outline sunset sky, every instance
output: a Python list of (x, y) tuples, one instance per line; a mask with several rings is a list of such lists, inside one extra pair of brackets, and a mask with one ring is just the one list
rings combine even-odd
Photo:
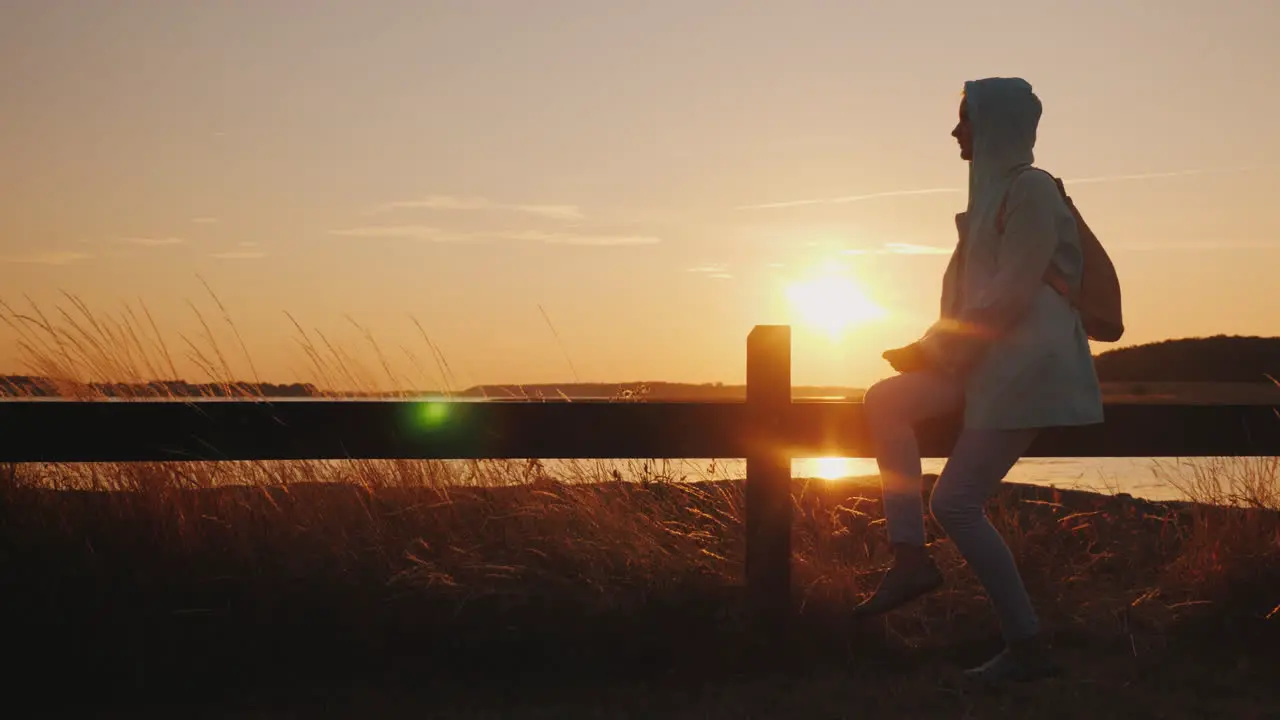
[[(1280, 2), (1252, 0), (873, 2), (697, 0), (271, 0), (3, 0), (0, 20), (0, 297), (20, 311), (30, 298), (49, 312), (72, 292), (105, 316), (144, 302), (176, 353), (202, 333), (187, 300), (206, 313), (234, 366), (248, 372), (200, 278), (222, 299), (264, 380), (312, 380), (286, 312), (356, 354), (370, 347), (346, 316), (366, 328), (412, 383), (429, 385), (400, 348), (429, 357), (412, 315), (449, 360), (460, 383), (649, 380), (742, 382), (746, 334), (754, 323), (795, 323), (794, 382), (863, 386), (890, 372), (879, 352), (912, 339), (933, 319), (967, 173), (950, 133), (964, 80), (994, 75), (1026, 77), (1045, 103), (1036, 160), (1062, 178), (1115, 259), (1124, 285), (1129, 343), (1218, 333), (1280, 335), (1280, 91)], [(851, 308), (835, 335), (822, 328), (820, 268), (839, 274), (834, 300)], [(23, 371), (14, 333), (0, 326), (0, 372)]]

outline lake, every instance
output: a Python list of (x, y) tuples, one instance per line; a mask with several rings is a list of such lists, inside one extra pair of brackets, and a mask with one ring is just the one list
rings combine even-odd
[[(1006, 481), (1108, 493), (1124, 493), (1153, 500), (1178, 500), (1186, 496), (1178, 487), (1192, 481), (1198, 468), (1202, 473), (1220, 476), (1231, 473), (1227, 468), (1257, 474), (1260, 463), (1252, 461), (1254, 467), (1246, 467), (1250, 460), (1122, 458), (1029, 458), (1019, 462), (1007, 476)], [(573, 480), (588, 480), (607, 477), (615, 469), (622, 478), (632, 480), (648, 476), (692, 481), (745, 477), (745, 462), (741, 460), (691, 460), (546, 461), (548, 475)], [(875, 460), (867, 458), (797, 458), (792, 463), (792, 477), (838, 482), (878, 477)], [(925, 473), (940, 473), (946, 459), (925, 459), (923, 463)]]

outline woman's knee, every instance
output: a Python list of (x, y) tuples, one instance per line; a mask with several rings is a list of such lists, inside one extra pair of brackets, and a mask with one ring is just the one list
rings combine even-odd
[(893, 384), (891, 380), (881, 380), (872, 385), (864, 394), (863, 401), (863, 408), (864, 414), (868, 420), (881, 420), (887, 417), (894, 405), (893, 398)]
[(864, 417), (870, 438), (878, 444), (901, 438), (913, 431), (905, 413), (909, 411), (903, 407), (903, 394), (896, 377), (873, 384), (866, 392), (863, 399), (863, 407)]
[(921, 379), (910, 375), (897, 375), (876, 382), (864, 393), (863, 400), (864, 415), (870, 420), (876, 422), (887, 422), (900, 421), (913, 415), (915, 411), (914, 405), (920, 404), (920, 389)]
[(880, 422), (889, 421), (913, 423), (920, 419), (951, 413), (963, 405), (963, 388), (950, 378), (928, 372), (916, 372), (893, 376), (875, 383), (864, 393), (863, 402), (866, 417)]

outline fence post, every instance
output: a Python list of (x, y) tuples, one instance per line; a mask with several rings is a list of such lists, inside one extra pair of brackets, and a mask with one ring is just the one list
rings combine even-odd
[(791, 539), (792, 519), (791, 482), (791, 456), (781, 440), (786, 411), (791, 402), (791, 334), (789, 326), (756, 326), (747, 338), (746, 403), (750, 421), (749, 442), (746, 460), (746, 547), (745, 568), (748, 602), (758, 619), (780, 622), (791, 612)]

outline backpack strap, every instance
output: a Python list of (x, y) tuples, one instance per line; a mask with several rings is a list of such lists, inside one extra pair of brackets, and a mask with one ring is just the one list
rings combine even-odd
[(1070, 199), (1065, 190), (1065, 187), (1061, 179), (1053, 175), (1047, 171), (1030, 165), (1026, 165), (1019, 168), (1014, 178), (1010, 181), (1009, 186), (1002, 197), (997, 214), (997, 228), (998, 234), (1003, 235), (1005, 227), (1005, 216), (1009, 197), (1013, 184), (1024, 173), (1028, 171), (1037, 171), (1042, 172), (1050, 176), (1053, 180), (1065, 202), (1070, 206)]
[[(1072, 201), (1066, 192), (1064, 184), (1061, 179), (1042, 169), (1028, 165), (1020, 167), (1002, 198), (997, 214), (997, 233), (1002, 236), (1005, 229), (1005, 217), (1008, 199), (1013, 184), (1026, 171), (1037, 170), (1050, 176), (1053, 180), (1069, 210), (1072, 208)], [(1050, 264), (1044, 275), (1045, 282), (1074, 306), (1078, 305), (1076, 294), (1071, 288), (1066, 279), (1056, 267)]]

